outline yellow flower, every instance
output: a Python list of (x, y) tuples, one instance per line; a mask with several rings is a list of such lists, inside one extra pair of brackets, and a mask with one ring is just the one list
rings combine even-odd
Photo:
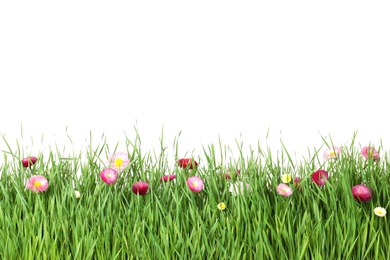
[(224, 202), (222, 202), (218, 204), (217, 207), (218, 209), (223, 211), (224, 210), (226, 209), (226, 206)]
[(387, 213), (385, 209), (381, 207), (376, 207), (374, 210), (375, 215), (379, 216), (380, 217), (384, 217), (386, 214)]
[(292, 178), (291, 174), (282, 174), (281, 179), (283, 183), (290, 183), (292, 179)]

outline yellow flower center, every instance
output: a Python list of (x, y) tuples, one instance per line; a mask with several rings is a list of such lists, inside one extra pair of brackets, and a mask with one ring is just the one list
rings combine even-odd
[(335, 157), (336, 155), (337, 154), (333, 151), (331, 151), (330, 154), (331, 157)]
[(41, 182), (37, 181), (34, 182), (34, 187), (37, 188), (41, 187), (42, 186)]
[(198, 184), (197, 182), (193, 182), (192, 186), (195, 188), (199, 185)]
[(122, 166), (123, 162), (123, 159), (121, 158), (117, 158), (117, 160), (116, 158), (114, 162), (115, 166), (119, 167)]
[(113, 175), (111, 173), (107, 173), (106, 176), (107, 178), (111, 179)]

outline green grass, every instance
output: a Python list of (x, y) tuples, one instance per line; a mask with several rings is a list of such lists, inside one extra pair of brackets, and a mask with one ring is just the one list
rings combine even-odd
[[(120, 173), (115, 185), (107, 185), (100, 178), (99, 173), (107, 167), (107, 160), (112, 153), (104, 140), (95, 147), (92, 143), (81, 153), (63, 154), (57, 148), (47, 155), (39, 154), (37, 163), (30, 168), (24, 168), (20, 160), (27, 156), (18, 141), (15, 150), (3, 136), (2, 140), (6, 148), (3, 152), (4, 164), (0, 166), (0, 259), (7, 259), (278, 259), (390, 259), (390, 226), (386, 217), (379, 217), (374, 214), (374, 208), (379, 206), (389, 209), (390, 179), (388, 154), (380, 145), (376, 147), (382, 158), (378, 161), (363, 158), (360, 153), (362, 147), (355, 143), (355, 133), (350, 144), (343, 145), (343, 151), (336, 160), (325, 161), (322, 157), (323, 150), (334, 145), (323, 137), (324, 145), (310, 152), (306, 159), (294, 163), (286, 147), (275, 157), (269, 147), (252, 149), (249, 156), (243, 157), (243, 143), (236, 142), (239, 155), (236, 159), (229, 156), (232, 149), (224, 145), (218, 139), (218, 146), (212, 144), (203, 148), (202, 153), (192, 157), (199, 162), (199, 167), (193, 170), (178, 168), (175, 163), (167, 159), (168, 150), (161, 137), (161, 151), (142, 152), (138, 133), (134, 140), (125, 139), (130, 165)], [(288, 172), (301, 177), (302, 181), (299, 188), (290, 183), (294, 194), (289, 197), (283, 197), (276, 192), (276, 186), (281, 182), (280, 173)], [(49, 189), (42, 193), (35, 193), (25, 188), (25, 181), (32, 175), (44, 175), (49, 181)], [(366, 183), (374, 191), (372, 200), (365, 203), (355, 201), (351, 193), (351, 186)], [(204, 180), (205, 189), (198, 193), (190, 192), (185, 179), (196, 174)], [(229, 191), (230, 184), (240, 181), (249, 183), (253, 191), (234, 196)], [(311, 174), (318, 169), (326, 170), (330, 176), (325, 186), (319, 187), (311, 179)], [(131, 187), (139, 179), (150, 183), (148, 194), (144, 196), (134, 194)], [(241, 174), (228, 180), (222, 175), (229, 169), (241, 169)], [(175, 173), (177, 177), (173, 182), (162, 183), (158, 180), (162, 175)], [(178, 138), (173, 145), (176, 159), (186, 157), (178, 154)], [(226, 203), (226, 210), (222, 211), (216, 207), (219, 202)], [(75, 189), (81, 192), (81, 198), (75, 198)]]

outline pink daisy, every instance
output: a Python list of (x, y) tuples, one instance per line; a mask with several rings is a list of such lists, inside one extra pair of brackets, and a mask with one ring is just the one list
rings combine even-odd
[(204, 183), (202, 179), (200, 177), (196, 176), (192, 176), (187, 179), (187, 184), (191, 191), (196, 192), (200, 192), (204, 187)]
[(370, 188), (363, 184), (359, 184), (352, 187), (351, 191), (353, 196), (356, 201), (367, 202), (371, 200), (372, 198), (372, 191)]
[(110, 167), (118, 171), (121, 171), (127, 167), (130, 162), (129, 158), (127, 153), (123, 152), (117, 152), (113, 155), (112, 155), (109, 161)]
[(132, 185), (132, 189), (135, 194), (142, 195), (146, 195), (148, 190), (149, 185), (148, 183), (143, 181), (139, 181)]
[(312, 179), (318, 186), (322, 186), (325, 185), (328, 178), (328, 173), (324, 170), (318, 170), (312, 174)]
[(40, 175), (35, 175), (33, 176), (27, 180), (26, 185), (27, 188), (34, 192), (43, 192), (47, 190), (49, 185), (48, 180), (44, 177)]
[(369, 158), (373, 158), (376, 161), (380, 159), (380, 156), (378, 152), (373, 148), (369, 146), (367, 146), (363, 148), (361, 152), (362, 156), (367, 159)]
[(337, 158), (340, 154), (341, 153), (341, 149), (342, 148), (334, 146), (336, 147), (331, 148), (327, 148), (324, 152), (323, 154), (323, 158), (326, 160), (329, 160)]
[(277, 191), (280, 195), (288, 197), (292, 195), (292, 190), (290, 186), (283, 183), (279, 184), (276, 188)]
[(108, 184), (112, 184), (116, 181), (117, 177), (117, 172), (116, 170), (111, 168), (106, 168), (108, 169), (104, 169), (100, 174), (101, 179), (106, 183)]

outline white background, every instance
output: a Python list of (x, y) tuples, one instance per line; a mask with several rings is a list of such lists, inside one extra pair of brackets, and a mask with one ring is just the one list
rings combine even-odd
[[(274, 151), (281, 150), (281, 138), (290, 153), (298, 158), (307, 154), (307, 148), (319, 147), (322, 142), (321, 137), (330, 135), (336, 145), (350, 144), (354, 131), (358, 131), (356, 142), (362, 145), (374, 144), (377, 148), (382, 140), (385, 151), (389, 149), (390, 140), (389, 107), (390, 61), (390, 1), (134, 1), (133, 1), (0, 1), (0, 132), (13, 148), (17, 148), (16, 139), (27, 154), (38, 154), (52, 149), (54, 143), (68, 150), (82, 150), (86, 144), (91, 130), (96, 145), (103, 132), (113, 150), (117, 142), (123, 147), (126, 136), (133, 140), (137, 126), (145, 151), (158, 146), (162, 127), (169, 154), (173, 155), (173, 139), (181, 132), (179, 140), (179, 156), (187, 154), (197, 156), (202, 153), (202, 145), (218, 144), (218, 138), (236, 152), (236, 139), (243, 142), (245, 151), (260, 144), (263, 149), (267, 145)], [(7, 150), (4, 140), (0, 138), (0, 149)], [(73, 140), (73, 146), (67, 136)]]

